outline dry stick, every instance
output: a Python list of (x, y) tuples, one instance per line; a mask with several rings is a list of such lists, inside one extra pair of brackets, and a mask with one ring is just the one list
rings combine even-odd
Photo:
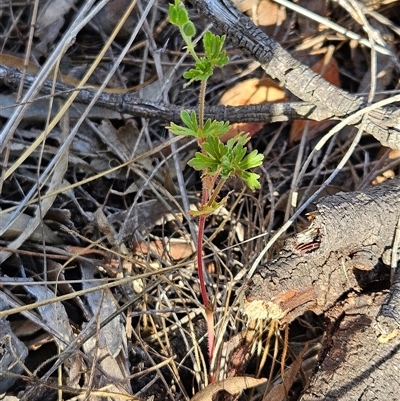
[[(241, 106), (217, 106), (205, 107), (204, 118), (222, 121), (239, 122), (279, 122), (294, 119), (308, 119), (319, 121), (330, 118), (337, 119), (329, 112), (319, 109), (311, 103), (297, 102)], [(180, 112), (185, 109), (189, 112), (198, 110), (181, 106), (169, 105), (140, 98), (135, 93), (124, 94), (107, 92), (99, 95), (95, 105), (138, 117), (158, 119), (163, 121), (181, 123)], [(70, 92), (80, 90), (74, 102), (89, 104), (93, 99), (97, 92), (95, 87), (87, 86), (79, 89), (67, 84), (56, 82), (55, 93), (51, 93), (52, 81), (48, 80), (44, 84), (40, 91), (43, 94), (57, 97), (63, 99), (68, 99)], [(0, 63), (0, 82), (16, 90), (22, 79), (22, 72), (15, 68)], [(24, 85), (27, 89), (34, 83), (37, 77), (31, 74), (25, 74)]]
[[(26, 74), (27, 68), (29, 61), (31, 49), (33, 41), (34, 30), (36, 22), (37, 14), (38, 12), (39, 0), (36, 0), (34, 3), (32, 12), (31, 17), (30, 28), (28, 38), (28, 42), (26, 48), (27, 49), (25, 55), (24, 64), (24, 68), (22, 72), (24, 79), (24, 74)], [(14, 133), (12, 131), (7, 141), (7, 145), (4, 152), (3, 163), (3, 168), (0, 174), (0, 193), (2, 192), (2, 188), (4, 180), (4, 174), (7, 168), (7, 164), (9, 159), (10, 146), (12, 139)], [(20, 103), (22, 95), (23, 87), (24, 87), (23, 82), (24, 80), (22, 79), (19, 86), (16, 98), (16, 103)]]
[[(124, 48), (120, 56), (118, 57), (117, 64), (113, 66), (99, 90), (95, 95), (88, 107), (82, 115), (72, 130), (67, 141), (65, 141), (59, 150), (57, 155), (50, 163), (45, 170), (40, 178), (41, 183), (45, 181), (45, 178), (49, 172), (57, 162), (58, 158), (60, 158), (64, 152), (69, 146), (76, 133), (86, 117), (90, 110), (94, 105), (97, 97), (100, 96), (100, 89), (102, 90), (109, 81), (126, 53), (129, 49), (140, 28), (136, 28), (132, 34), (127, 44)], [(15, 219), (20, 210), (22, 210), (25, 205), (33, 195), (37, 188), (35, 184), (30, 190), (23, 201), (20, 204), (16, 210), (8, 220), (6, 224), (2, 226), (2, 231), (6, 230), (8, 225), (12, 223), (13, 219)], [(124, 22), (122, 18), (112, 34), (114, 37)], [(3, 261), (11, 255), (2, 253), (0, 256), (1, 260)], [(12, 248), (18, 248), (17, 238), (9, 247)], [(103, 53), (112, 41), (112, 37), (110, 37), (109, 42), (103, 47), (102, 51)], [(145, 18), (149, 10), (149, 6), (147, 6), (145, 13), (141, 18)], [(135, 1), (128, 7), (132, 10), (133, 6), (134, 8)], [(55, 123), (55, 119), (59, 116), (57, 116), (51, 121)], [(9, 169), (5, 175), (7, 178), (7, 173), (12, 169)], [(87, 78), (88, 72), (84, 78)], [(123, 18), (127, 18), (128, 14)], [(70, 98), (75, 97), (74, 94)]]
[[(294, 102), (267, 104), (249, 105), (236, 107), (232, 106), (215, 106), (205, 107), (204, 119), (235, 122), (282, 122), (297, 119), (318, 121), (327, 120), (341, 120), (341, 117), (319, 105), (307, 102)], [(189, 112), (198, 110), (180, 106), (172, 105), (140, 99), (136, 94), (105, 93), (99, 94), (93, 87), (86, 87), (81, 89), (75, 100), (80, 103), (89, 104), (96, 98), (96, 105), (122, 113), (145, 118), (151, 118), (168, 122), (181, 123), (180, 114), (183, 109)], [(375, 137), (384, 146), (400, 149), (400, 109), (392, 107), (378, 109), (371, 113), (365, 131)], [(17, 88), (23, 74), (17, 69), (0, 64), (0, 81), (13, 88)], [(67, 100), (71, 91), (77, 91), (76, 87), (57, 82), (55, 96)], [(23, 84), (28, 88), (35, 82), (36, 76), (27, 73)], [(51, 81), (46, 81), (39, 92), (51, 96)], [(347, 123), (358, 127), (360, 119)]]
[(62, 39), (56, 47), (40, 71), (37, 78), (23, 98), (21, 103), (16, 108), (11, 118), (7, 122), (0, 134), (0, 153), (4, 150), (9, 138), (13, 134), (24, 115), (24, 112), (27, 108), (28, 103), (33, 100), (36, 95), (40, 92), (40, 87), (45, 81), (49, 73), (56, 63), (60, 56), (62, 54), (73, 44), (78, 33), (87, 24), (87, 20), (91, 18), (104, 7), (110, 0), (104, 0), (91, 10), (94, 1), (92, 0), (85, 3), (82, 9), (71, 26), (64, 35)]
[[(227, 34), (231, 42), (259, 62), (268, 75), (279, 80), (281, 84), (299, 98), (311, 103), (332, 113), (336, 117), (346, 117), (363, 107), (363, 100), (348, 93), (330, 84), (309, 68), (293, 58), (276, 42), (254, 25), (250, 19), (239, 12), (230, 0), (190, 0), (197, 7), (201, 14), (212, 21), (216, 29), (222, 34)], [(390, 132), (371, 133), (383, 144), (382, 139), (390, 147), (400, 148), (400, 133), (396, 123)], [(364, 130), (369, 131), (369, 121)]]

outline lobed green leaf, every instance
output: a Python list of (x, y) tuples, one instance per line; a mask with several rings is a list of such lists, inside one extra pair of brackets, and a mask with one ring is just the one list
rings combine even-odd
[(228, 122), (219, 121), (208, 119), (204, 124), (203, 130), (204, 134), (204, 138), (205, 137), (209, 135), (212, 136), (217, 137), (221, 136), (228, 132), (230, 128), (230, 123)]
[(192, 136), (197, 137), (197, 132), (192, 130), (192, 129), (186, 127), (180, 126), (174, 123), (171, 123), (169, 127), (166, 128), (170, 129), (175, 135), (186, 136)]
[(225, 35), (221, 36), (215, 35), (208, 31), (207, 31), (203, 38), (203, 44), (205, 52), (206, 58), (210, 61), (212, 68), (217, 67), (221, 67), (225, 65), (229, 60), (227, 56), (225, 51), (222, 49), (225, 41)]
[(191, 159), (187, 164), (196, 170), (201, 171), (206, 171), (210, 174), (214, 174), (218, 172), (219, 168), (219, 162), (216, 160), (207, 156), (202, 153), (198, 152), (196, 152), (195, 157)]
[(227, 155), (229, 150), (228, 149), (217, 137), (212, 136), (208, 136), (206, 140), (203, 145), (203, 149), (208, 155), (216, 160), (216, 161), (221, 162), (222, 158)]
[(261, 186), (259, 182), (259, 178), (260, 178), (259, 174), (254, 173), (245, 171), (239, 176), (244, 180), (247, 186), (252, 190), (259, 189)]
[(181, 119), (186, 126), (192, 130), (192, 131), (197, 133), (199, 129), (197, 119), (196, 113), (193, 110), (190, 114), (188, 111), (184, 110), (183, 110), (180, 115)]
[(242, 170), (246, 170), (257, 167), (261, 165), (264, 158), (262, 154), (259, 154), (257, 150), (253, 150), (250, 154), (247, 155), (244, 159), (240, 161), (239, 166)]

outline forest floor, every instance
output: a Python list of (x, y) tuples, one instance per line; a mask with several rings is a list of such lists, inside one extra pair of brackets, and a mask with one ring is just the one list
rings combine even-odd
[[(260, 61), (226, 40), (225, 49), (231, 61), (210, 78), (206, 92), (206, 113), (238, 122), (227, 135), (241, 130), (251, 133), (247, 148), (262, 153), (265, 161), (257, 170), (262, 187), (252, 192), (238, 179), (227, 180), (219, 198), (227, 197), (226, 203), (207, 219), (203, 250), (207, 288), (213, 304), (216, 349), (210, 362), (196, 259), (197, 218), (188, 212), (201, 205), (201, 176), (187, 164), (198, 148), (195, 142), (185, 137), (176, 137), (167, 129), (170, 121), (179, 121), (179, 109), (198, 109), (199, 84), (186, 86), (182, 74), (194, 65), (177, 30), (168, 20), (168, 4), (165, 0), (29, 1), (0, 1), (0, 150), (2, 154), (0, 213), (0, 390), (7, 400), (250, 400), (254, 401), (352, 399), (330, 389), (332, 398), (312, 398), (306, 387), (319, 388), (316, 371), (330, 350), (340, 353), (334, 334), (352, 299), (364, 300), (360, 310), (395, 288), (396, 280), (387, 267), (395, 267), (384, 253), (397, 241), (399, 187), (393, 188), (388, 217), (377, 207), (367, 218), (394, 228), (378, 246), (376, 264), (387, 264), (378, 271), (368, 255), (353, 257), (363, 247), (353, 230), (361, 220), (348, 220), (328, 241), (330, 246), (342, 237), (355, 244), (345, 257), (353, 261), (343, 270), (340, 257), (333, 262), (345, 279), (337, 292), (317, 277), (296, 287), (263, 287), (275, 261), (289, 249), (316, 270), (330, 264), (309, 258), (324, 246), (322, 231), (330, 224), (316, 218), (330, 202), (321, 198), (359, 190), (379, 205), (374, 187), (400, 176), (400, 139), (397, 149), (368, 131), (361, 133), (358, 123), (344, 124), (338, 132), (331, 132), (348, 113), (316, 121), (313, 111), (295, 119), (283, 106), (292, 102), (314, 102), (270, 76), (260, 66)], [(397, 98), (400, 73), (400, 2), (392, 0), (358, 1), (297, 1), (305, 15), (270, 0), (235, 0), (236, 7), (294, 58), (364, 105)], [(250, 305), (256, 298), (264, 304), (275, 298), (288, 305), (304, 284), (302, 297), (280, 314), (256, 317)], [(240, 107), (252, 104), (280, 108), (268, 122), (240, 119)], [(211, 22), (188, 2), (190, 16), (200, 36)], [(343, 378), (357, 362), (337, 361), (336, 369), (344, 369)], [(321, 109), (328, 108), (332, 93), (321, 94)], [(361, 280), (354, 270), (374, 272)], [(276, 269), (277, 281), (288, 278)], [(335, 294), (320, 302), (320, 293)], [(362, 336), (354, 346), (362, 347)], [(398, 347), (390, 352), (398, 357)]]

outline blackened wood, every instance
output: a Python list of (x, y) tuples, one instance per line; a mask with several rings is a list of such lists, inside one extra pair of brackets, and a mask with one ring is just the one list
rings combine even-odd
[[(319, 121), (328, 119), (333, 120), (341, 120), (329, 111), (311, 103), (303, 102), (289, 102), (285, 103), (262, 104), (239, 106), (209, 106), (205, 108), (205, 118), (233, 123), (240, 122), (263, 122), (267, 123), (289, 121), (296, 119)], [(122, 94), (118, 93), (104, 92), (98, 98), (96, 105), (110, 109), (117, 112), (124, 113), (139, 117), (155, 119), (170, 122), (181, 123), (180, 112), (184, 110), (198, 112), (198, 110), (181, 106), (167, 105), (160, 102), (154, 102), (139, 98), (133, 93)], [(370, 117), (364, 130), (380, 140), (382, 144), (400, 149), (400, 133), (397, 141), (396, 137), (398, 128), (392, 128), (400, 126), (400, 110), (393, 107), (388, 107), (376, 110), (370, 113)], [(71, 93), (77, 90), (75, 87), (58, 82), (54, 84), (51, 80), (46, 80), (40, 91), (42, 94), (64, 99), (68, 99)], [(22, 77), (22, 72), (17, 69), (8, 67), (0, 64), (0, 81), (17, 91)], [(79, 90), (75, 102), (89, 104), (93, 99), (97, 91), (88, 87)], [(29, 89), (36, 77), (30, 74), (24, 74), (24, 87)], [(0, 111), (0, 115), (7, 118), (10, 110)], [(359, 127), (359, 120), (353, 120), (352, 124)]]
[[(295, 59), (276, 42), (255, 25), (250, 19), (237, 10), (230, 0), (190, 0), (203, 16), (212, 21), (215, 28), (220, 34), (226, 34), (233, 45), (241, 49), (256, 61), (260, 62), (261, 66), (271, 77), (276, 79), (287, 89), (299, 98), (329, 112), (331, 116), (344, 117), (352, 114), (363, 107), (364, 103), (362, 98), (354, 96), (329, 83), (302, 63)], [(395, 108), (371, 111), (369, 124), (373, 124), (373, 133), (371, 127), (367, 127), (369, 133), (386, 146), (400, 148), (400, 112)], [(386, 124), (389, 119), (382, 117), (390, 115), (390, 123)], [(377, 125), (375, 120), (380, 120), (381, 124)]]
[(287, 240), (277, 258), (268, 262), (266, 266), (258, 269), (249, 284), (246, 294), (245, 310), (266, 317), (278, 318), (283, 323), (290, 322), (308, 310), (320, 314), (325, 311), (350, 290), (359, 291), (374, 282), (387, 278), (389, 271), (391, 249), (400, 214), (400, 180), (396, 179), (359, 192), (338, 194), (324, 198), (317, 204), (317, 211), (312, 214), (313, 221), (308, 229), (295, 235)]
[(400, 332), (394, 330), (382, 334), (382, 326), (377, 321), (382, 303), (386, 302), (387, 293), (359, 295), (343, 305), (344, 313), (340, 322), (327, 337), (325, 354), (324, 352), (317, 369), (303, 395), (301, 401), (396, 401), (400, 399)]
[[(238, 107), (232, 106), (206, 106), (205, 117), (221, 121), (240, 122), (274, 122), (287, 121), (293, 119), (310, 119), (316, 121), (321, 121), (332, 117), (331, 113), (316, 108), (313, 104), (302, 102), (290, 102), (286, 103), (258, 104)], [(162, 121), (181, 123), (180, 112), (184, 110), (191, 112), (191, 108), (181, 106), (167, 105), (161, 102), (155, 102), (142, 99), (134, 93), (113, 93), (109, 91), (101, 94), (95, 104), (118, 112), (146, 118), (155, 118)], [(11, 68), (0, 64), (0, 84), (1, 82), (17, 91), (21, 81), (24, 79), (24, 87), (29, 88), (34, 82), (37, 76), (30, 74), (23, 74), (18, 68)], [(67, 100), (73, 92), (78, 90), (73, 86), (59, 82), (55, 83), (47, 79), (40, 91), (43, 95), (50, 95)], [(85, 87), (80, 90), (74, 102), (89, 104), (97, 92), (95, 88)], [(192, 109), (197, 112), (197, 109)]]

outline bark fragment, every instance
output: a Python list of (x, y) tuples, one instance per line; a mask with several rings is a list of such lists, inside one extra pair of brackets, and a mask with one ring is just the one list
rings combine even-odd
[[(249, 284), (244, 303), (244, 312), (251, 318), (277, 319), (283, 324), (289, 323), (306, 311), (312, 311), (318, 314), (326, 312), (328, 327), (318, 367), (300, 401), (372, 401), (384, 399), (390, 401), (398, 400), (400, 388), (400, 274), (399, 267), (393, 281), (389, 286), (391, 254), (400, 214), (400, 178), (375, 187), (352, 193), (340, 193), (322, 199), (317, 205), (317, 211), (311, 214), (313, 220), (308, 228), (288, 239), (279, 255), (257, 271)], [(367, 293), (377, 286), (391, 289), (378, 293)]]
[[(380, 325), (377, 321), (380, 317), (380, 307), (387, 297), (387, 293), (367, 294), (358, 297), (356, 301), (359, 307), (346, 312), (337, 330), (333, 334), (331, 339), (328, 335), (326, 356), (320, 362), (318, 370), (312, 378), (309, 386), (301, 398), (301, 401), (376, 401), (380, 400), (395, 401), (399, 400), (400, 382), (400, 335), (394, 331), (384, 337), (380, 335)], [(343, 305), (346, 308), (352, 305)]]
[(363, 191), (351, 193), (339, 193), (333, 196), (324, 198), (317, 204), (317, 211), (311, 214), (312, 222), (309, 228), (287, 240), (277, 258), (269, 262), (266, 267), (259, 268), (253, 277), (246, 292), (244, 311), (251, 315), (256, 302), (266, 310), (259, 312), (267, 317), (278, 318), (283, 323), (288, 323), (308, 310), (320, 314), (327, 310), (339, 299), (351, 290), (359, 291), (374, 281), (383, 279), (389, 272), (385, 265), (390, 265), (391, 249), (400, 214), (400, 180), (396, 179)]

